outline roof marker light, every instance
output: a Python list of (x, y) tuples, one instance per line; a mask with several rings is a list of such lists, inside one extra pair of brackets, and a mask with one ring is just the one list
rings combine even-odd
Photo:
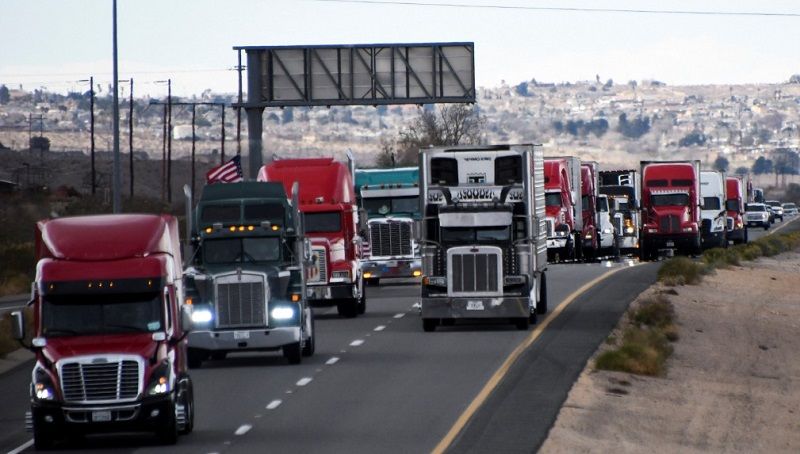
[(239, 225), (238, 230), (241, 232), (245, 230), (245, 226), (240, 226)]
[(272, 225), (271, 227), (272, 231), (278, 231), (280, 227), (277, 225)]
[(255, 227), (251, 225), (249, 226), (247, 226), (247, 230), (249, 231), (253, 231)]
[(205, 229), (205, 233), (210, 234), (211, 234), (213, 230), (212, 227), (208, 227)]
[(236, 231), (236, 227), (234, 226), (230, 226), (229, 230), (232, 232), (235, 232)]

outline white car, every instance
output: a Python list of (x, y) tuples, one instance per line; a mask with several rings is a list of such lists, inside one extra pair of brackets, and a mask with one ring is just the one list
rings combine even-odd
[(798, 209), (795, 203), (783, 203), (782, 205), (783, 211), (785, 216), (794, 216), (798, 215)]
[(780, 202), (776, 200), (768, 200), (764, 202), (767, 206), (767, 207), (773, 214), (775, 219), (779, 218), (782, 223), (785, 215), (784, 214), (782, 206)]
[(765, 204), (761, 203), (750, 203), (746, 204), (745, 213), (745, 220), (748, 227), (755, 226), (760, 226), (767, 230), (770, 226), (770, 212)]

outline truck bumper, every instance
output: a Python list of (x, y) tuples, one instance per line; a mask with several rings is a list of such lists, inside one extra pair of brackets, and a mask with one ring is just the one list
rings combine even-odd
[[(36, 402), (31, 405), (31, 422), (47, 432), (58, 434), (73, 434), (152, 431), (166, 426), (171, 416), (170, 412), (174, 410), (172, 405), (175, 393), (173, 392), (168, 395), (148, 398), (135, 402), (115, 404), (91, 405), (66, 404), (59, 402)], [(101, 416), (103, 421), (94, 420)]]
[(605, 234), (601, 234), (599, 243), (601, 248), (610, 248), (614, 246), (614, 243), (615, 237), (613, 233), (609, 233)]
[(356, 298), (358, 293), (357, 285), (352, 283), (345, 284), (311, 285), (306, 287), (308, 301), (312, 305), (329, 305), (334, 304), (336, 300)]
[(687, 235), (683, 234), (663, 235), (647, 235), (644, 239), (647, 248), (664, 249), (675, 249), (692, 252), (695, 248), (700, 246), (698, 237), (696, 233), (694, 233)]
[(638, 237), (634, 236), (622, 236), (619, 240), (619, 245), (620, 249), (637, 249), (639, 246), (639, 241)]
[(548, 238), (547, 241), (547, 246), (549, 249), (552, 248), (564, 248), (567, 246), (568, 238)]
[(704, 232), (701, 237), (701, 240), (704, 248), (721, 247), (723, 242), (724, 231), (720, 230), (721, 231)]
[(529, 297), (514, 296), (514, 297), (435, 297), (421, 298), (421, 318), (442, 318), (446, 319), (461, 318), (487, 319), (494, 318), (517, 318), (530, 316), (531, 312)]
[[(377, 260), (371, 260), (362, 262), (362, 275), (366, 278), (372, 279), (375, 278), (397, 278), (416, 277), (414, 271), (421, 272), (421, 259), (411, 258), (413, 259)], [(369, 272), (369, 277), (366, 276)]]
[(746, 229), (742, 228), (740, 229), (736, 229), (729, 231), (728, 232), (728, 239), (733, 241), (736, 242), (744, 242), (745, 238), (745, 230)]
[(266, 328), (255, 330), (251, 329), (245, 330), (215, 331), (192, 331), (188, 336), (188, 347), (211, 351), (236, 351), (259, 350), (273, 350), (289, 344), (301, 341), (301, 328), (297, 326), (282, 327)]

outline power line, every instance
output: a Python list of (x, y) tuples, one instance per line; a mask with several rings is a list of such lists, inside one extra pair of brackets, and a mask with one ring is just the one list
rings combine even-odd
[[(139, 75), (146, 74), (160, 74), (183, 73), (197, 73), (220, 72), (225, 72), (230, 71), (230, 68), (209, 68), (205, 69), (171, 69), (155, 71), (127, 71), (130, 73)], [(12, 74), (0, 73), (0, 77), (36, 77), (40, 76), (49, 77), (76, 77), (84, 75), (86, 73), (39, 73), (17, 74)], [(93, 74), (111, 76), (112, 72), (97, 72)]]
[(568, 7), (554, 7), (532, 6), (475, 4), (429, 2), (415, 1), (390, 1), (368, 0), (305, 0), (310, 1), (328, 3), (339, 3), (406, 6), (438, 7), (484, 9), (542, 11), (573, 12), (616, 13), (649, 14), (688, 15), (717, 16), (775, 17), (800, 17), (800, 13), (745, 11), (695, 10), (661, 10), (614, 8)]

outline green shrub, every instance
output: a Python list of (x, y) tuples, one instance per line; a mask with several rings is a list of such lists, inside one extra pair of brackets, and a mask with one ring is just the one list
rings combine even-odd
[(673, 350), (665, 335), (658, 331), (644, 328), (630, 327), (625, 332), (621, 346), (617, 349), (607, 351), (598, 356), (594, 366), (598, 369), (620, 371), (643, 375), (658, 376), (663, 374), (666, 368), (665, 364), (667, 359)]
[(663, 263), (658, 271), (658, 280), (668, 285), (693, 285), (699, 283), (706, 272), (703, 265), (692, 260), (686, 257), (673, 257)]
[(727, 268), (731, 266), (739, 266), (741, 258), (737, 250), (733, 248), (714, 248), (703, 252), (703, 261), (709, 266), (713, 268)]
[(661, 295), (643, 300), (638, 308), (629, 312), (630, 321), (639, 326), (643, 325), (648, 327), (661, 328), (671, 324), (674, 318), (674, 310), (672, 305), (667, 298)]

